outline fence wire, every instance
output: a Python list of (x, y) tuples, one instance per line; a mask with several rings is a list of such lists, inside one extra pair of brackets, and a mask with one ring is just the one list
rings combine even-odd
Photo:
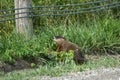
[(86, 5), (95, 4), (103, 2), (108, 2), (108, 0), (100, 0), (102, 1), (89, 2), (78, 4), (70, 4), (62, 5), (50, 6), (36, 6), (30, 7), (18, 8), (5, 10), (0, 10), (0, 12), (4, 12), (18, 10), (25, 9), (38, 8), (56, 8), (63, 7), (76, 6), (81, 6)]
[[(116, 2), (108, 3), (107, 4), (108, 0), (102, 0), (100, 1), (90, 2), (79, 4), (69, 4), (65, 5), (49, 6), (40, 6), (28, 7), (22, 8), (12, 9), (4, 10), (0, 10), (0, 13), (3, 15), (0, 15), (0, 22), (4, 22), (14, 20), (16, 19), (27, 18), (42, 16), (62, 16), (66, 15), (79, 14), (87, 13), (92, 12), (96, 12), (104, 10), (108, 10), (108, 9), (120, 7), (120, 2)], [(62, 8), (68, 7), (72, 7), (70, 6), (74, 7), (78, 7), (85, 6), (87, 5), (95, 5), (95, 6), (87, 8), (80, 8), (76, 9), (72, 8), (73, 9), (69, 9), (65, 10), (67, 9), (61, 10), (56, 8), (64, 7)], [(19, 13), (7, 14), (7, 12), (12, 12), (12, 11), (14, 12), (16, 10), (20, 10), (22, 9), (31, 9), (31, 11), (23, 12)], [(29, 16), (25, 16), (16, 18), (13, 16), (21, 14), (25, 14), (27, 13), (31, 14)], [(102, 3), (105, 5), (96, 6), (96, 4), (99, 4)], [(38, 13), (36, 15), (32, 13), (36, 12)], [(49, 10), (49, 9), (53, 8), (55, 9), (53, 10)], [(47, 10), (45, 10), (46, 8)], [(36, 10), (37, 9), (39, 10)]]

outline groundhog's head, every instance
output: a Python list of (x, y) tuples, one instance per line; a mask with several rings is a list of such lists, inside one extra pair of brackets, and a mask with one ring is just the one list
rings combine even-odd
[(57, 44), (61, 44), (62, 42), (66, 40), (63, 36), (54, 36), (53, 41), (57, 43)]

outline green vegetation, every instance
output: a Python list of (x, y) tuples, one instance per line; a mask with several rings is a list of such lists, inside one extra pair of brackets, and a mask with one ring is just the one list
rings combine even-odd
[(9, 62), (13, 62), (18, 58), (26, 58), (31, 59), (31, 57), (40, 57), (39, 54), (42, 53), (49, 54), (49, 51), (51, 51), (51, 49), (56, 49), (52, 40), (53, 36), (57, 35), (61, 35), (65, 36), (68, 40), (73, 42), (77, 44), (82, 48), (83, 52), (87, 54), (91, 54), (96, 52), (100, 54), (110, 53), (115, 54), (119, 54), (120, 50), (119, 43), (120, 45), (120, 29), (119, 24), (120, 26), (120, 20), (115, 19), (111, 17), (106, 17), (102, 19), (96, 18), (91, 21), (87, 21), (84, 23), (75, 22), (74, 24), (69, 24), (67, 27), (63, 25), (58, 25), (46, 27), (36, 31), (36, 33), (31, 40), (28, 40), (24, 39), (20, 34), (19, 36), (14, 32), (11, 34), (7, 34), (6, 32), (2, 33), (5, 35), (0, 35), (0, 60)]
[(52, 52), (49, 51), (56, 49), (55, 48), (55, 46), (52, 40), (53, 36), (57, 35), (61, 35), (65, 36), (68, 40), (73, 42), (79, 45), (83, 51), (83, 52), (87, 54), (91, 54), (96, 52), (100, 54), (110, 53), (115, 54), (119, 54), (120, 50), (119, 43), (120, 45), (120, 29), (119, 24), (120, 26), (120, 20), (114, 19), (112, 17), (101, 19), (94, 19), (91, 21), (85, 21), (87, 22), (82, 24), (75, 22), (77, 23), (71, 24), (67, 27), (66, 27), (62, 25), (61, 26), (59, 25), (42, 28), (42, 29), (38, 31), (36, 35), (35, 34), (31, 40), (27, 40), (20, 35), (18, 36), (17, 34), (13, 33), (9, 35), (10, 34), (1, 35), (0, 38), (0, 58), (2, 61), (6, 61), (10, 62), (13, 61), (14, 63), (14, 59), (19, 58), (26, 58), (31, 59), (31, 57), (36, 57), (40, 55), (40, 53), (45, 53), (46, 55)]

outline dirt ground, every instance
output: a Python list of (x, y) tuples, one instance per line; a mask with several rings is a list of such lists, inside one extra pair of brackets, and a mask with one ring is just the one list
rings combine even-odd
[(86, 71), (82, 72), (72, 72), (65, 75), (64, 76), (56, 77), (43, 76), (43, 77), (36, 76), (31, 79), (28, 80), (120, 80), (120, 68), (98, 68), (100, 69)]
[[(17, 60), (16, 60), (14, 64), (7, 63), (3, 62), (0, 62), (0, 71), (4, 71), (5, 73), (10, 72), (16, 70), (20, 70), (33, 68), (37, 68), (37, 65), (42, 65), (45, 64), (40, 61), (34, 60), (33, 62), (29, 62), (25, 60), (19, 59)], [(35, 63), (36, 65), (35, 67), (31, 67), (31, 63)]]

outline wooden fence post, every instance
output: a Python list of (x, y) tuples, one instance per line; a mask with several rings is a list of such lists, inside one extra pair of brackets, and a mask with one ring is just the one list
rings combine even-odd
[[(14, 0), (15, 10), (16, 8), (15, 13), (16, 14), (18, 15), (15, 15), (15, 18), (19, 18), (20, 19), (17, 19), (15, 20), (16, 24), (16, 31), (19, 33), (23, 34), (25, 37), (30, 38), (33, 34), (33, 27), (32, 20), (33, 19), (29, 18), (30, 14), (29, 11), (32, 9), (28, 8), (25, 7), (31, 7), (31, 0)], [(24, 9), (18, 9), (17, 11), (17, 8), (26, 8)], [(19, 17), (28, 17), (26, 18), (21, 18)], [(22, 14), (17, 14), (17, 13), (21, 13)]]

